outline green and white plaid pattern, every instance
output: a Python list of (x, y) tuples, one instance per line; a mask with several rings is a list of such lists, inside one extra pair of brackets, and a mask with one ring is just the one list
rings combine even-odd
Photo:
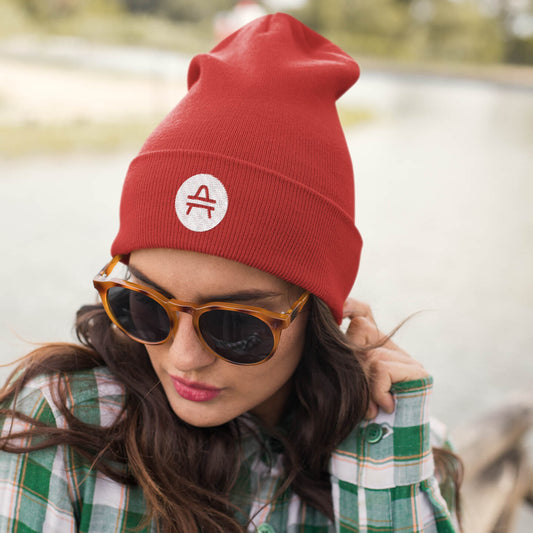
[[(270, 502), (282, 482), (281, 456), (270, 449), (267, 441), (263, 447), (253, 436), (245, 436), (243, 442), (244, 457), (238, 479), (231, 498), (244, 511), (240, 519), (244, 525), (252, 517), (248, 530), (263, 533), (281, 532), (294, 533), (344, 532), (409, 532), (440, 533), (456, 531), (455, 520), (441, 494), (433, 472), (433, 463), (430, 445), (428, 400), (433, 380), (429, 378), (395, 385), (396, 409), (392, 415), (381, 413), (373, 421), (366, 421), (356, 428), (331, 457), (331, 474), (335, 519), (334, 525), (319, 512), (304, 504), (289, 489)], [(76, 532), (99, 533), (124, 532), (155, 533), (155, 525), (139, 528), (145, 516), (146, 505), (141, 489), (119, 484), (94, 471), (85, 460), (68, 447), (60, 446), (26, 454), (10, 454), (0, 451), (0, 533), (72, 533)], [(108, 425), (119, 416), (124, 403), (123, 389), (105, 368), (70, 375), (71, 403), (77, 416), (89, 424)], [(63, 428), (65, 421), (54, 405), (47, 376), (34, 380), (25, 387), (17, 406), (22, 412)], [(3, 435), (13, 426), (15, 430), (24, 428), (24, 424), (7, 419), (0, 419)]]

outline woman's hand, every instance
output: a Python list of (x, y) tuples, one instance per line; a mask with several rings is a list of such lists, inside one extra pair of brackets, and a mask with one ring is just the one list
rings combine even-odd
[[(382, 346), (366, 351), (363, 363), (370, 378), (370, 400), (366, 418), (371, 419), (377, 415), (379, 406), (389, 413), (395, 409), (394, 401), (390, 390), (393, 383), (418, 379), (427, 377), (428, 373), (421, 364), (400, 348), (389, 339)], [(377, 344), (385, 335), (379, 331), (369, 306), (362, 302), (349, 298), (344, 304), (343, 317), (351, 319), (346, 334), (349, 340), (357, 346), (363, 348)]]

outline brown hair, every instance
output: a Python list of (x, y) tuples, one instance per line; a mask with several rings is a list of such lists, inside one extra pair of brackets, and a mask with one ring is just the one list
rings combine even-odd
[[(238, 474), (240, 448), (234, 444), (241, 438), (242, 428), (238, 418), (215, 428), (193, 427), (180, 420), (169, 407), (165, 394), (151, 365), (144, 346), (129, 340), (113, 327), (101, 305), (81, 307), (77, 317), (76, 331), (81, 344), (51, 344), (43, 346), (27, 356), (0, 393), (0, 402), (13, 401), (31, 378), (44, 373), (60, 374), (54, 391), (56, 403), (68, 424), (68, 429), (50, 427), (14, 410), (0, 407), (0, 415), (14, 416), (33, 425), (29, 431), (0, 437), (0, 449), (10, 452), (21, 453), (59, 444), (70, 445), (104, 474), (120, 483), (139, 484), (148, 503), (147, 521), (155, 519), (161, 530), (167, 532), (197, 531), (243, 532), (234, 515), (239, 510), (230, 503), (229, 494)], [(304, 501), (333, 519), (333, 510), (328, 464), (332, 451), (364, 417), (369, 401), (369, 383), (361, 364), (362, 350), (354, 350), (339, 329), (328, 307), (313, 295), (309, 301), (309, 313), (303, 356), (293, 378), (294, 388), (284, 416), (291, 421), (287, 430), (277, 429), (270, 435), (279, 441), (284, 451), (286, 479), (278, 494), (290, 486)], [(69, 372), (104, 366), (122, 383), (126, 392), (124, 414), (110, 427), (90, 427), (74, 416), (67, 406)], [(37, 442), (21, 447), (14, 444), (16, 438), (35, 435), (40, 437)], [(447, 477), (453, 468), (441, 461)]]

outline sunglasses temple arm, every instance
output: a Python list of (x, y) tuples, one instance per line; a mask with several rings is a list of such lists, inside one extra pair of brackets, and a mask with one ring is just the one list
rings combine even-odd
[(288, 311), (288, 313), (290, 316), (290, 323), (292, 322), (301, 311), (308, 300), (310, 293), (307, 291), (305, 291), (296, 302), (293, 307), (293, 308)]
[(112, 260), (103, 267), (98, 274), (98, 277), (102, 277), (106, 278), (113, 270), (117, 264), (124, 257), (121, 255), (115, 255)]

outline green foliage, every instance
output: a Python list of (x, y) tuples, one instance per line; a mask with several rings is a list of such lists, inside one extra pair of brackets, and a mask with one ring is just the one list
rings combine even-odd
[(69, 15), (76, 11), (80, 6), (80, 2), (77, 0), (48, 0), (44, 1), (40, 0), (17, 0), (20, 7), (28, 13), (32, 17), (38, 19), (45, 19), (53, 17)]
[(0, 0), (0, 38), (22, 33), (38, 35), (58, 35), (75, 36), (92, 41), (106, 43), (140, 45), (179, 50), (186, 53), (196, 53), (207, 50), (214, 44), (211, 25), (209, 21), (205, 23), (197, 23), (173, 21), (166, 18), (145, 13), (130, 13), (124, 10), (120, 0), (77, 0), (80, 7), (60, 16), (57, 11), (53, 17), (50, 10), (39, 15), (33, 15), (25, 6), (26, 0)]
[[(413, 61), (441, 61), (490, 63), (505, 61), (533, 65), (533, 52), (532, 37), (517, 37), (510, 30), (513, 16), (508, 3), (502, 2), (499, 10), (491, 15), (481, 10), (481, 0), (308, 0), (305, 6), (292, 13), (305, 23), (356, 55), (378, 56)], [(212, 39), (212, 21), (217, 13), (231, 9), (238, 0), (0, 0), (0, 36), (16, 30), (74, 34), (93, 39), (177, 48), (183, 47), (184, 51), (197, 51), (200, 45)], [(533, 0), (524, 8), (533, 14)]]
[(428, 24), (428, 49), (426, 53), (427, 57), (457, 61), (495, 62), (501, 60), (504, 52), (503, 39), (500, 27), (496, 20), (483, 16), (480, 12), (476, 3), (472, 2), (452, 3), (447, 0), (434, 1), (435, 7), (434, 16)]
[(120, 0), (123, 6), (129, 11), (156, 14), (174, 20), (197, 22), (203, 20), (213, 18), (216, 13), (222, 10), (227, 10), (233, 7), (237, 3), (233, 0)]
[(229, 0), (160, 0), (161, 4), (159, 11), (160, 14), (175, 20), (202, 21), (200, 20), (211, 19), (215, 16), (217, 12), (230, 9), (235, 5), (235, 1)]
[(44, 21), (73, 16), (89, 12), (96, 12), (104, 14), (109, 13), (115, 13), (122, 8), (119, 0), (11, 0), (11, 3), (24, 12), (30, 17), (38, 21)]
[(308, 0), (307, 5), (298, 11), (299, 18), (311, 27), (320, 32), (342, 32), (349, 31), (354, 33), (377, 34), (385, 35), (396, 30), (398, 26), (406, 23), (405, 8), (400, 5), (397, 0), (375, 0), (371, 2), (360, 0)]
[(3, 11), (5, 6), (9, 9), (8, 3), (16, 10), (20, 11), (31, 19), (40, 23), (53, 23), (59, 19), (97, 15), (115, 15), (119, 13), (131, 13), (135, 15), (146, 15), (157, 16), (167, 20), (189, 22), (199, 22), (213, 19), (217, 12), (231, 9), (235, 4), (236, 0), (0, 0), (0, 7)]
[(501, 60), (504, 55), (504, 40), (498, 20), (487, 16), (480, 11), (478, 2), (471, 0), (456, 2), (448, 0), (367, 0), (309, 0), (308, 4), (296, 13), (302, 20), (318, 31), (324, 33), (346, 48), (356, 53), (414, 60), (439, 60), (488, 62)]
[(14, 32), (27, 32), (32, 25), (27, 14), (22, 10), (20, 6), (9, 0), (0, 0), (0, 36)]
[(512, 39), (507, 43), (506, 54), (506, 60), (509, 62), (518, 64), (531, 65), (533, 64), (533, 35), (532, 37), (519, 39), (519, 38)]
[(129, 11), (134, 12), (142, 12), (151, 13), (156, 12), (159, 8), (161, 1), (159, 0), (121, 0), (121, 4)]

